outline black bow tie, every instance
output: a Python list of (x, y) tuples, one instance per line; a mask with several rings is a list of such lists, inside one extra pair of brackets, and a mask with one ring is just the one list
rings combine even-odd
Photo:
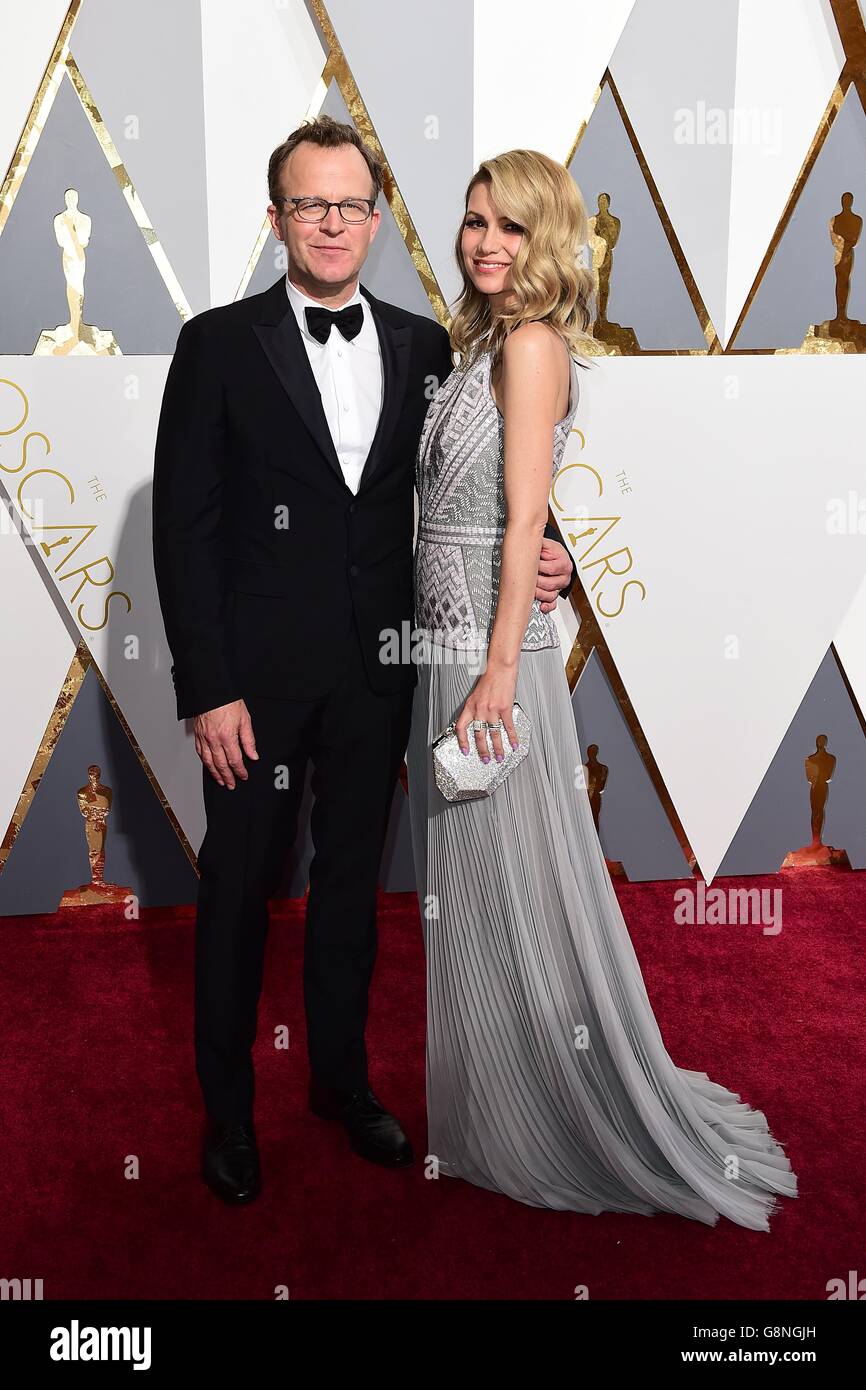
[(351, 341), (360, 331), (363, 324), (363, 306), (357, 302), (337, 311), (331, 311), (323, 307), (308, 307), (304, 310), (309, 333), (324, 345), (327, 341), (334, 323), (345, 338)]

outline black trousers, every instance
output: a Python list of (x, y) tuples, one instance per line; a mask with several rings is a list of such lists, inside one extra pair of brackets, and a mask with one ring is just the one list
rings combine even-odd
[(228, 790), (202, 768), (207, 827), (198, 858), (200, 872), (195, 941), (195, 1048), (197, 1072), (208, 1116), (228, 1126), (252, 1119), (254, 1094), (253, 1048), (268, 922), (267, 900), (276, 892), (295, 836), (308, 760), (313, 762), (311, 833), (315, 852), (309, 870), (303, 978), (309, 1060), (312, 1075), (329, 1087), (352, 1089), (368, 1085), (365, 1033), (369, 988), (377, 945), (376, 894), (379, 868), (396, 781), (408, 740), (413, 688), (383, 696), (369, 688), (354, 621), (345, 639), (346, 653), (336, 683), (328, 694), (313, 700), (248, 698), (259, 760), (244, 758), (250, 777)]

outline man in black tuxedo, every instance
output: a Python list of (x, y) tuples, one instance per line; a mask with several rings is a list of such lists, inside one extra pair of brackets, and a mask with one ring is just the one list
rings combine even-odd
[[(323, 117), (296, 130), (270, 157), (268, 214), (275, 236), (286, 243), (289, 272), (261, 294), (201, 313), (183, 325), (167, 378), (156, 440), (153, 503), (154, 563), (180, 718), (193, 718), (196, 750), (202, 760), (207, 829), (200, 851), (195, 961), (195, 1060), (209, 1122), (203, 1150), (203, 1177), (223, 1201), (241, 1203), (256, 1197), (261, 1179), (253, 1119), (254, 1079), (252, 1057), (270, 898), (293, 843), (307, 762), (313, 760), (312, 860), (309, 877), (303, 977), (313, 1111), (342, 1123), (356, 1152), (375, 1162), (397, 1167), (413, 1161), (407, 1136), (370, 1089), (364, 1038), (369, 984), (376, 950), (376, 889), (391, 801), (408, 737), (416, 664), (382, 662), (383, 633), (414, 630), (412, 565), (414, 462), (428, 402), (451, 368), (448, 333), (433, 321), (380, 301), (359, 283), (359, 272), (378, 228), (383, 166), (351, 127)], [(551, 538), (543, 548), (536, 594), (548, 611), (575, 580), (568, 552)]]

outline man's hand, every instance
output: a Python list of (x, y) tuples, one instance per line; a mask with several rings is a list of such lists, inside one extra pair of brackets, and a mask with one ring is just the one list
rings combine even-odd
[(235, 774), (243, 780), (248, 780), (248, 773), (244, 763), (242, 753), (254, 759), (258, 759), (250, 716), (244, 700), (240, 699), (194, 717), (195, 750), (218, 784), (231, 789), (235, 788)]
[(572, 562), (569, 553), (561, 543), (545, 537), (542, 544), (535, 597), (540, 601), (541, 612), (551, 612), (556, 606), (560, 590), (566, 587), (572, 576)]

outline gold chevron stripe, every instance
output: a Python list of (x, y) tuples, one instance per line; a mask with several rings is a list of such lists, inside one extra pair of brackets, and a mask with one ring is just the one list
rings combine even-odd
[(81, 0), (71, 0), (68, 10), (41, 82), (27, 118), (13, 158), (0, 187), (0, 236), (5, 227), (62, 80), (68, 52), (69, 38), (80, 8)]
[(166, 797), (164, 792), (108, 684), (98, 664), (90, 653), (90, 663), (104, 693), (128, 739), (133, 751), (139, 762), (194, 869), (198, 872), (196, 854)]
[(88, 121), (99, 143), (122, 192), (123, 196), (151, 254), (161, 277), (182, 320), (192, 317), (192, 310), (165, 251), (136, 191), (119, 153), (82, 75), (72, 55), (68, 54), (65, 66)]
[(441, 324), (447, 328), (450, 318), (445, 301), (371, 119), (340, 43), (322, 0), (309, 0), (321, 27), (329, 49), (329, 59), (322, 79), (327, 82), (334, 77), (358, 134), (375, 150), (385, 165), (385, 179), (384, 192), (393, 216), (436, 316)]
[(42, 777), (45, 772), (71, 709), (80, 690), (90, 661), (90, 653), (82, 640), (78, 645), (62, 684), (53, 709), (3, 840), (0, 844), (0, 873), (4, 869), (12, 848), (29, 811)]

